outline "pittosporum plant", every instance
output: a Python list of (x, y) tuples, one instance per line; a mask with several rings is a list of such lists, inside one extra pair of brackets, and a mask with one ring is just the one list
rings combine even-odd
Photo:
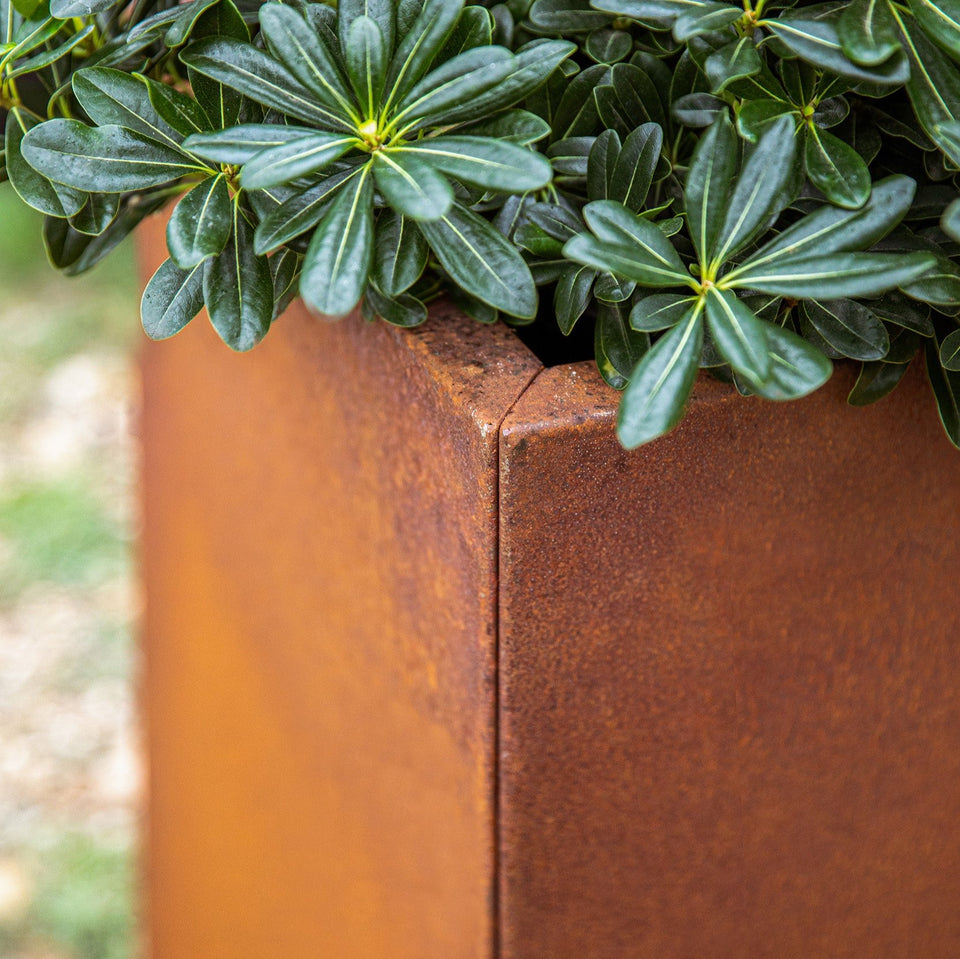
[(342, 0), (338, 3), (139, 0), (0, 0), (0, 106), (5, 112), (5, 170), (21, 198), (47, 215), (44, 234), (53, 263), (73, 273), (91, 267), (147, 213), (176, 197), (166, 233), (170, 256), (147, 286), (142, 305), (143, 326), (156, 339), (176, 333), (205, 307), (220, 336), (235, 350), (253, 347), (296, 294), (327, 316), (360, 311), (404, 327), (424, 321), (430, 301), (445, 293), (478, 321), (534, 325), (541, 338), (591, 326), (600, 372), (624, 394), (619, 421), (620, 438), (631, 447), (659, 436), (678, 423), (698, 369), (705, 368), (743, 393), (780, 400), (803, 396), (827, 380), (834, 360), (861, 364), (850, 403), (870, 403), (894, 389), (912, 359), (922, 351), (947, 434), (960, 446), (960, 9), (954, 0), (734, 3), (711, 0), (511, 0), (468, 5), (461, 0)]

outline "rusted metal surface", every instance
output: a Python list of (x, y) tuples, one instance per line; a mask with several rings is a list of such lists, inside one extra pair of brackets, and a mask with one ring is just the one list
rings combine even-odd
[[(153, 959), (489, 959), (493, 947), (495, 658), (498, 425), (540, 366), (505, 329), (480, 326), (443, 310), (415, 336), (352, 319), (330, 324), (292, 308), (253, 355), (231, 355), (201, 318), (174, 340), (148, 348), (144, 354), (144, 573), (147, 592), (145, 705), (151, 767), (148, 846), (149, 926)], [(163, 222), (157, 221), (144, 267), (157, 266)]]
[(632, 454), (619, 450), (612, 432), (614, 397), (588, 365), (547, 369), (526, 392), (504, 424), (501, 452), (500, 704), (500, 959), (722, 959), (726, 957), (955, 957), (960, 933), (960, 607), (952, 581), (960, 563), (960, 456), (942, 436), (921, 370), (915, 368), (893, 396), (864, 411), (844, 406), (851, 375), (842, 370), (827, 389), (797, 404), (775, 405), (733, 398), (723, 386), (701, 380), (688, 419), (675, 433)]

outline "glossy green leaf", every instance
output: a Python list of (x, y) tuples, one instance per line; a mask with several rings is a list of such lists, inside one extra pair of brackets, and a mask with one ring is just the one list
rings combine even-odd
[(869, 199), (860, 209), (852, 211), (824, 205), (784, 230), (749, 257), (747, 263), (758, 266), (786, 257), (803, 258), (857, 250), (871, 246), (887, 234), (903, 217), (909, 208), (916, 191), (916, 182), (905, 176), (891, 176), (874, 184)]
[(853, 148), (834, 135), (811, 124), (807, 129), (804, 154), (807, 173), (813, 183), (836, 205), (853, 209), (859, 208), (868, 198), (871, 187), (871, 178), (866, 164)]
[(617, 432), (621, 443), (630, 450), (666, 433), (679, 423), (696, 378), (703, 339), (703, 322), (700, 306), (694, 306), (677, 326), (661, 337), (645, 355), (634, 371), (621, 401), (618, 413)]
[(118, 126), (88, 127), (76, 120), (54, 119), (30, 130), (22, 142), (23, 153), (30, 165), (51, 179), (75, 188), (92, 192), (119, 193), (164, 184), (203, 169), (178, 151)]
[[(372, 20), (377, 26), (383, 41), (384, 49), (387, 57), (392, 56), (395, 44), (396, 32), (396, 3), (392, 0), (339, 0), (337, 5), (338, 17), (338, 33), (346, 38), (348, 46), (350, 42), (349, 30), (358, 17), (366, 17)], [(345, 57), (348, 51), (343, 50)], [(488, 20), (484, 11), (484, 19)]]
[(384, 37), (376, 21), (366, 16), (359, 16), (350, 25), (347, 48), (344, 52), (348, 75), (361, 109), (361, 116), (368, 119), (375, 118), (383, 90), (389, 54)]
[(661, 128), (655, 124), (642, 124), (628, 136), (616, 158), (606, 195), (608, 199), (619, 201), (629, 212), (640, 213), (644, 206), (660, 159), (663, 139)]
[(706, 315), (709, 329), (713, 341), (726, 360), (736, 372), (745, 377), (755, 386), (763, 383), (770, 376), (771, 360), (768, 352), (766, 331), (769, 325), (758, 319), (746, 304), (730, 291), (710, 287), (705, 298)]
[(436, 219), (446, 214), (452, 206), (454, 197), (453, 190), (448, 180), (431, 164), (419, 158), (410, 150), (399, 149), (395, 150), (382, 150), (375, 154), (373, 165), (377, 186), (389, 205), (399, 213), (416, 220), (427, 220)]
[(902, 380), (908, 368), (907, 364), (895, 364), (875, 361), (863, 364), (857, 379), (847, 399), (851, 406), (860, 407), (869, 405), (888, 395)]
[(351, 312), (358, 303), (366, 287), (372, 264), (374, 248), (373, 235), (373, 177), (367, 167), (340, 190), (312, 237), (303, 263), (300, 288), (301, 295), (308, 306), (327, 316), (341, 316)]
[(684, 196), (689, 231), (701, 263), (708, 263), (713, 260), (718, 247), (717, 240), (728, 211), (728, 200), (737, 165), (738, 155), (735, 130), (724, 113), (711, 126), (698, 143), (693, 155), (687, 177)]
[(175, 335), (200, 313), (204, 305), (203, 280), (203, 265), (198, 264), (188, 270), (181, 269), (169, 258), (161, 266), (146, 285), (141, 302), (141, 319), (144, 330), (151, 339), (162, 340)]
[(764, 131), (745, 163), (733, 189), (714, 243), (716, 251), (711, 261), (720, 264), (734, 256), (750, 243), (790, 200), (796, 151), (795, 126), (792, 117), (785, 116), (772, 121)]
[[(267, 3), (260, 8), (259, 17), (262, 31), (271, 52), (280, 60), (289, 72), (327, 108), (342, 118), (359, 117), (356, 101), (338, 60), (322, 38), (293, 7), (278, 3)], [(386, 57), (381, 38), (381, 59)]]
[(407, 293), (401, 293), (394, 297), (387, 296), (372, 285), (367, 288), (365, 299), (365, 305), (370, 307), (376, 315), (392, 325), (404, 328), (411, 328), (419, 325), (427, 320), (427, 310), (425, 305), (415, 297)]
[(650, 349), (650, 335), (632, 329), (627, 320), (627, 309), (621, 304), (600, 303), (597, 312), (594, 342), (597, 366), (605, 381), (615, 389), (622, 390), (627, 386), (631, 374), (644, 354)]
[(752, 384), (754, 391), (763, 398), (779, 401), (797, 399), (810, 393), (821, 387), (832, 375), (833, 365), (827, 357), (813, 346), (790, 331), (771, 323), (767, 328), (767, 342), (771, 360), (770, 377), (761, 385)]
[(806, 317), (818, 332), (830, 345), (844, 356), (865, 361), (880, 360), (886, 356), (890, 347), (890, 340), (883, 323), (866, 305), (847, 299), (831, 300), (806, 300), (803, 307)]
[[(448, 115), (459, 116), (471, 101), (482, 99), (487, 92), (503, 83), (513, 72), (516, 66), (513, 54), (507, 49), (497, 46), (484, 46), (468, 50), (431, 71), (399, 101), (393, 122), (414, 130), (429, 123), (444, 122)], [(513, 102), (512, 97), (505, 97), (504, 107)]]
[(221, 252), (225, 246), (233, 226), (231, 201), (225, 178), (220, 174), (198, 184), (179, 200), (168, 221), (166, 233), (167, 245), (172, 259), (182, 270), (190, 270), (208, 258)]
[(554, 297), (554, 312), (559, 328), (564, 335), (569, 335), (576, 323), (586, 311), (590, 303), (592, 287), (596, 278), (596, 271), (588, 267), (573, 266), (564, 272), (557, 284)]
[(510, 192), (524, 192), (543, 188), (551, 181), (553, 171), (550, 162), (540, 154), (508, 142), (501, 142), (480, 137), (456, 136), (445, 136), (418, 141), (389, 151), (394, 158), (399, 154), (411, 155), (428, 163), (435, 168), (466, 183), (489, 189)]
[(268, 254), (310, 230), (320, 222), (333, 200), (335, 194), (349, 179), (362, 175), (363, 169), (358, 167), (333, 174), (316, 185), (304, 190), (297, 189), (268, 213), (263, 214), (255, 232), (254, 247), (258, 254)]
[(881, 64), (897, 53), (900, 48), (896, 25), (887, 0), (854, 0), (846, 5), (837, 25), (838, 35), (844, 54), (856, 63), (866, 66)]
[(183, 94), (164, 83), (149, 81), (147, 85), (149, 99), (156, 112), (167, 125), (183, 138), (195, 133), (208, 132), (212, 127), (205, 112), (197, 101)]
[(395, 297), (407, 290), (420, 278), (427, 264), (429, 249), (425, 238), (412, 221), (388, 209), (381, 214), (376, 222), (374, 267), (372, 277), (378, 288), (387, 295)]
[(459, 205), (454, 205), (450, 212), (440, 219), (418, 224), (433, 251), (451, 278), (470, 294), (509, 315), (525, 318), (536, 315), (537, 292), (529, 269), (515, 248), (484, 219)]
[(424, 0), (418, 16), (405, 35), (398, 33), (401, 37), (387, 72), (386, 87), (390, 92), (388, 103), (395, 105), (424, 75), (456, 25), (463, 7), (463, 0)]
[(916, 279), (929, 270), (936, 262), (932, 255), (924, 253), (891, 254), (877, 253), (838, 253), (804, 258), (779, 258), (761, 265), (748, 262), (724, 279), (725, 283), (766, 293), (800, 298), (808, 297), (814, 290), (818, 297), (829, 299), (875, 296)]
[(910, 8), (925, 33), (956, 59), (960, 59), (960, 2), (956, 0), (908, 0)]
[(233, 204), (233, 230), (222, 252), (204, 261), (203, 270), (203, 297), (212, 325), (226, 345), (236, 351), (247, 351), (256, 345), (267, 332), (274, 316), (273, 278), (267, 259), (255, 254), (253, 246), (253, 230), (236, 203)]
[(14, 107), (7, 116), (5, 134), (5, 166), (8, 177), (15, 191), (26, 204), (49, 216), (64, 218), (75, 215), (87, 202), (87, 193), (52, 181), (38, 171), (22, 155), (22, 145), (25, 135), (39, 124), (39, 120), (22, 107)]
[(328, 130), (352, 133), (351, 124), (326, 105), (315, 92), (307, 88), (289, 70), (255, 47), (229, 38), (205, 38), (191, 45), (181, 53), (181, 60), (193, 70), (239, 92), (257, 102), (295, 118)]
[(941, 364), (944, 370), (952, 372), (960, 372), (960, 330), (955, 330), (944, 338), (940, 345), (939, 355)]
[(644, 296), (635, 303), (630, 314), (630, 324), (636, 330), (646, 332), (658, 332), (679, 324), (695, 305), (698, 297), (692, 297), (687, 293), (661, 293)]
[(595, 201), (584, 207), (583, 214), (588, 227), (601, 242), (629, 250), (657, 265), (660, 270), (677, 275), (685, 275), (683, 263), (671, 242), (657, 226), (646, 219), (629, 212), (620, 204), (613, 201)]
[(73, 90), (78, 100), (92, 121), (98, 126), (117, 125), (159, 142), (174, 150), (178, 150), (183, 136), (162, 118), (151, 101), (146, 81), (118, 70), (95, 67), (79, 71), (73, 78)]
[(99, 236), (107, 230), (118, 214), (120, 207), (120, 196), (116, 194), (109, 194), (93, 193), (88, 196), (87, 201), (81, 209), (68, 220), (73, 229), (90, 236)]
[(805, 20), (782, 17), (774, 20), (766, 20), (765, 24), (770, 31), (795, 54), (813, 65), (854, 81), (863, 81), (885, 86), (896, 86), (905, 82), (910, 75), (910, 65), (905, 57), (899, 54), (894, 54), (881, 63), (871, 66), (865, 66), (854, 62), (844, 52), (837, 26), (824, 20)]
[(960, 200), (955, 200), (944, 212), (941, 221), (941, 227), (945, 233), (955, 240), (960, 242)]
[(705, 65), (705, 72), (713, 94), (719, 94), (730, 84), (737, 80), (759, 73), (763, 66), (753, 36), (741, 36), (729, 42), (707, 58)]
[(241, 166), (263, 151), (314, 135), (314, 130), (304, 127), (273, 124), (244, 124), (228, 129), (205, 133), (194, 134), (184, 140), (183, 146), (193, 154), (215, 163)]
[(943, 369), (940, 362), (939, 347), (935, 340), (927, 340), (925, 347), (925, 355), (927, 375), (935, 396), (940, 418), (949, 439), (955, 446), (960, 447), (960, 375)]
[(338, 133), (316, 132), (277, 146), (270, 147), (256, 154), (244, 164), (241, 173), (241, 185), (248, 190), (263, 189), (281, 185), (324, 170), (346, 153), (357, 146), (359, 141), (354, 136), (344, 136)]

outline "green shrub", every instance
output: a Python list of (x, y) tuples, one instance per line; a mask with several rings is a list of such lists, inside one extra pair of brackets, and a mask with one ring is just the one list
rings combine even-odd
[(338, 7), (301, 0), (237, 6), (230, 0), (125, 3), (121, 0), (1, 0), (7, 52), (0, 64), (8, 177), (23, 200), (47, 214), (45, 237), (52, 262), (71, 273), (90, 268), (146, 215), (176, 195), (167, 233), (170, 255), (143, 293), (142, 323), (155, 339), (177, 333), (205, 307), (220, 336), (235, 350), (251, 349), (297, 292), (317, 312), (340, 316), (354, 309), (404, 327), (423, 322), (430, 301), (445, 292), (479, 322), (537, 323), (567, 336), (577, 324), (592, 324), (599, 369), (623, 393), (618, 434), (629, 447), (657, 438), (678, 423), (698, 370), (704, 367), (742, 392), (780, 401), (803, 396), (826, 382), (835, 360), (862, 364), (850, 403), (864, 405), (889, 393), (922, 351), (947, 434), (960, 446), (960, 268), (960, 5), (954, 0), (733, 4), (708, 0), (526, 0), (465, 6), (461, 0), (341, 0)]

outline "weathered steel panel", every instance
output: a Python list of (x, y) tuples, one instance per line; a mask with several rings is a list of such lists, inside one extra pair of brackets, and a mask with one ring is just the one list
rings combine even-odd
[(960, 603), (951, 583), (960, 561), (960, 456), (942, 435), (921, 369), (914, 369), (893, 396), (864, 411), (845, 406), (851, 371), (841, 371), (828, 389), (793, 405), (736, 399), (721, 385), (701, 380), (688, 418), (675, 433), (631, 454), (618, 449), (613, 433), (615, 398), (587, 364), (544, 371), (504, 423), (501, 457), (500, 706), (501, 959), (709, 959), (777, 957), (955, 957), (960, 937)]
[[(430, 324), (412, 335), (353, 319), (331, 324), (292, 308), (251, 356), (231, 355), (201, 318), (174, 340), (146, 349), (144, 360), (144, 574), (147, 595), (144, 698), (151, 769), (148, 845), (149, 929), (155, 959), (490, 959), (493, 933), (495, 652), (498, 425), (540, 366), (508, 330), (477, 325), (440, 306)], [(156, 222), (157, 243), (144, 259), (156, 266), (162, 222)]]

